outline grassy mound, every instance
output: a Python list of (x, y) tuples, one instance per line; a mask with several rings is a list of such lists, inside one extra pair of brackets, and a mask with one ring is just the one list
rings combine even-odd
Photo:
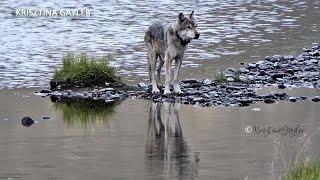
[(300, 165), (295, 168), (286, 175), (283, 179), (286, 180), (319, 180), (320, 178), (320, 162), (314, 162), (316, 163), (311, 163)]
[(70, 87), (86, 87), (103, 86), (107, 83), (111, 83), (120, 82), (120, 80), (115, 74), (115, 69), (109, 65), (109, 59), (106, 57), (98, 58), (84, 54), (77, 55), (75, 54), (67, 54), (63, 59), (63, 64), (62, 68), (58, 69), (55, 73), (52, 80), (51, 87), (60, 85), (64, 85)]

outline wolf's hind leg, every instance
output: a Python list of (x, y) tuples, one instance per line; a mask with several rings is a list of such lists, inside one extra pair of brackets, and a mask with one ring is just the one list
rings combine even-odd
[(151, 67), (150, 65), (151, 69), (151, 79), (152, 89), (152, 93), (160, 93), (160, 91), (157, 86), (156, 78), (155, 73), (156, 73), (155, 71), (156, 69), (157, 55), (155, 52), (152, 52), (151, 55)]
[(159, 56), (159, 65), (157, 69), (157, 84), (159, 88), (161, 85), (161, 70), (164, 64), (164, 57), (160, 55)]

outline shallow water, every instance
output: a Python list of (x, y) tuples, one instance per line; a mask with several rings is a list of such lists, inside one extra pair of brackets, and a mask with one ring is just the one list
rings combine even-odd
[[(316, 159), (320, 157), (319, 130), (320, 121), (319, 105), (309, 100), (295, 103), (285, 101), (267, 105), (262, 103), (257, 103), (249, 107), (238, 108), (234, 107), (229, 108), (219, 107), (204, 108), (174, 104), (156, 104), (149, 101), (139, 100), (128, 100), (103, 108), (74, 104), (53, 103), (49, 98), (44, 98), (32, 95), (33, 89), (21, 89), (19, 90), (0, 90), (0, 178), (33, 179), (164, 179), (267, 179), (280, 179), (285, 172), (294, 166), (296, 159)], [(254, 126), (280, 128), (286, 125), (291, 128), (299, 127), (303, 132), (285, 135), (279, 134), (258, 134), (253, 132), (249, 134), (245, 132), (245, 126)], [(292, 96), (306, 95), (313, 96), (320, 93), (318, 89), (295, 89), (285, 91)], [(21, 118), (27, 115), (39, 122), (25, 128), (21, 123)], [(49, 116), (51, 119), (43, 120), (43, 116)], [(265, 93), (263, 89), (260, 93)]]
[[(166, 24), (174, 22), (179, 11), (190, 12), (194, 9), (196, 18), (198, 22), (201, 38), (192, 42), (186, 56), (181, 74), (181, 78), (202, 78), (212, 76), (213, 71), (231, 66), (237, 66), (239, 62), (253, 61), (268, 55), (279, 54), (296, 54), (301, 51), (301, 47), (308, 47), (320, 41), (318, 17), (320, 16), (319, 1), (314, 0), (304, 1), (297, 0), (291, 1), (268, 0), (264, 1), (243, 1), (237, 0), (219, 1), (169, 1), (165, 0), (159, 1), (136, 1), (118, 0), (104, 1), (100, 0), (88, 1), (64, 1), (60, 0), (53, 2), (41, 0), (30, 1), (6, 0), (0, 2), (0, 20), (1, 24), (0, 39), (0, 88), (15, 88), (41, 86), (47, 86), (49, 79), (56, 68), (61, 65), (61, 58), (68, 52), (88, 52), (95, 55), (110, 55), (115, 59), (111, 64), (119, 68), (119, 73), (123, 75), (128, 82), (136, 82), (147, 79), (146, 66), (146, 54), (143, 41), (144, 33), (150, 23), (158, 20)], [(16, 8), (42, 9), (51, 7), (55, 9), (72, 8), (83, 8), (92, 10), (92, 17), (15, 17)]]

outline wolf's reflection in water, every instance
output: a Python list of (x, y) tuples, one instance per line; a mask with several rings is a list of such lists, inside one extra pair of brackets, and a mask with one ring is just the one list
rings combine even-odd
[[(150, 171), (152, 175), (162, 176), (164, 180), (165, 179), (197, 179), (198, 175), (198, 170), (199, 154), (192, 155), (188, 148), (187, 142), (184, 138), (180, 122), (179, 115), (179, 103), (157, 103), (153, 102), (150, 107), (147, 132), (146, 155), (147, 164)], [(163, 113), (161, 112), (163, 108), (164, 107)]]

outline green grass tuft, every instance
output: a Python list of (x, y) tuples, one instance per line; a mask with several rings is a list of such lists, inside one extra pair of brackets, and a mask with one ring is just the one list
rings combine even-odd
[(98, 58), (91, 56), (87, 55), (83, 53), (79, 55), (68, 53), (63, 59), (63, 64), (62, 68), (58, 69), (53, 76), (53, 80), (59, 82), (64, 82), (70, 85), (74, 86), (87, 87), (100, 86), (104, 86), (106, 82), (111, 83), (115, 82), (119, 82), (119, 78), (115, 74), (115, 69), (109, 65), (109, 59), (106, 57)]
[(315, 163), (311, 163), (303, 164), (298, 166), (292, 170), (286, 175), (284, 176), (283, 180), (319, 180), (320, 178), (320, 162), (313, 162)]
[(217, 71), (214, 75), (214, 82), (218, 84), (227, 82), (227, 79), (225, 74), (221, 71)]

